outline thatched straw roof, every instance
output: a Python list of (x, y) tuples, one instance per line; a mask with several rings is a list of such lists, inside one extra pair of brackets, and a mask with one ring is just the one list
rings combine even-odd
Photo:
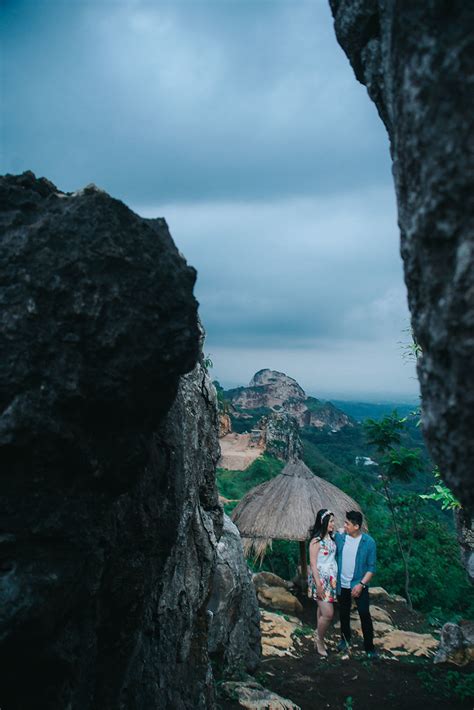
[(308, 539), (319, 508), (329, 508), (335, 515), (336, 528), (342, 527), (346, 512), (350, 510), (362, 510), (356, 501), (332, 484), (316, 475), (300, 460), (288, 462), (280, 475), (250, 490), (242, 499), (232, 513), (232, 519), (241, 533), (246, 554), (253, 548), (256, 557), (262, 557), (271, 539), (282, 539), (303, 541)]

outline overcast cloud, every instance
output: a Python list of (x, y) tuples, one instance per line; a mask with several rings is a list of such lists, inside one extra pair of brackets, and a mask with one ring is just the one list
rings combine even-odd
[(246, 383), (258, 368), (271, 367), (288, 372), (309, 391), (322, 396), (393, 397), (401, 400), (418, 393), (413, 370), (402, 358), (399, 343), (409, 322), (399, 254), (395, 206), (386, 133), (366, 92), (356, 81), (347, 60), (337, 44), (326, 0), (220, 0), (175, 2), (119, 0), (25, 2), (4, 0), (2, 91), (6, 117), (2, 129), (3, 164), (9, 173), (29, 169), (54, 181), (62, 190), (74, 190), (92, 181), (146, 216), (165, 216), (178, 247), (198, 270), (197, 295), (208, 336), (206, 347), (214, 362), (214, 374), (226, 384)]

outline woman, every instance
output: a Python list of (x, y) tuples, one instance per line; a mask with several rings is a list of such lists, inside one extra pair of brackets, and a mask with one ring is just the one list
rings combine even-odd
[(327, 657), (327, 652), (324, 642), (325, 634), (332, 621), (334, 612), (334, 603), (336, 599), (337, 573), (336, 550), (336, 544), (333, 539), (333, 535), (335, 524), (333, 513), (325, 508), (318, 511), (309, 546), (310, 558), (310, 569), (308, 573), (308, 596), (317, 601), (318, 608), (317, 613), (317, 628), (315, 640), (316, 649), (321, 656)]

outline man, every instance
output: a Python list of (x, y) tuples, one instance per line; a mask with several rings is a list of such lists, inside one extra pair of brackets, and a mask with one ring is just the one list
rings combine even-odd
[(369, 605), (369, 583), (376, 570), (376, 544), (371, 536), (361, 530), (363, 519), (362, 514), (358, 511), (348, 511), (346, 515), (343, 532), (337, 532), (335, 538), (337, 549), (338, 574), (337, 583), (337, 592), (340, 612), (341, 640), (337, 650), (344, 650), (348, 648), (351, 640), (350, 615), (352, 600), (355, 600), (361, 622), (365, 651), (369, 657), (376, 657), (373, 641), (373, 627)]

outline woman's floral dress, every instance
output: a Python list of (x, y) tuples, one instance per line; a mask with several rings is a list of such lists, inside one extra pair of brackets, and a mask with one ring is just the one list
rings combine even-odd
[(336, 552), (336, 544), (332, 538), (328, 536), (321, 540), (315, 538), (320, 545), (317, 561), (317, 568), (323, 587), (323, 593), (322, 597), (318, 597), (317, 590), (311, 570), (308, 571), (308, 597), (316, 600), (331, 602), (336, 602), (337, 571)]

